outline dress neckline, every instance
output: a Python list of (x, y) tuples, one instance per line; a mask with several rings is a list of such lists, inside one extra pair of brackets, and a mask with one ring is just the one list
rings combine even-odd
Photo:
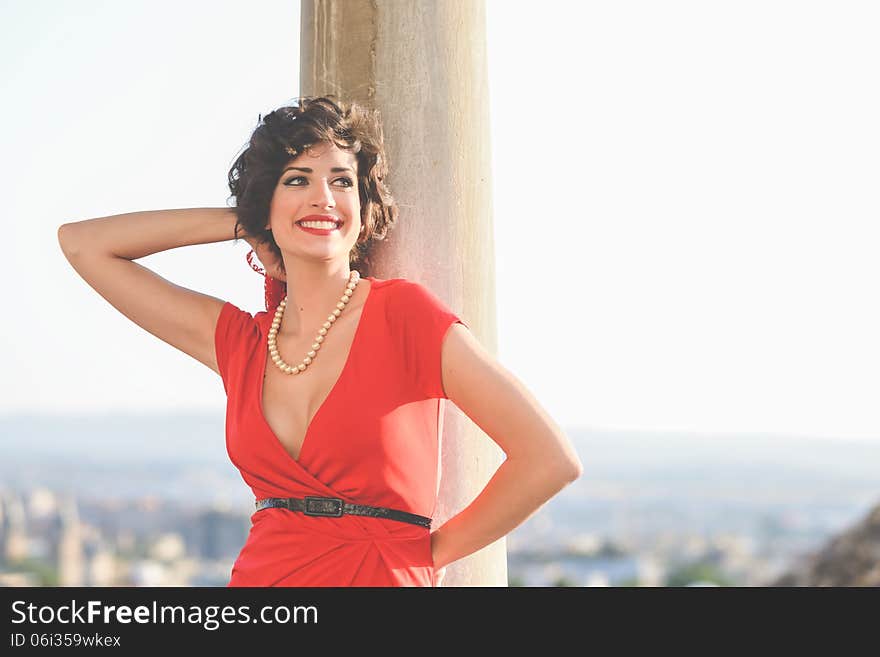
[[(342, 368), (336, 380), (308, 423), (305, 430), (299, 451), (298, 458), (294, 458), (277, 436), (266, 419), (263, 409), (263, 394), (266, 376), (266, 368), (268, 364), (268, 345), (264, 344), (267, 336), (267, 330), (262, 331), (260, 337), (262, 356), (259, 367), (257, 371), (260, 378), (257, 387), (257, 409), (260, 420), (274, 443), (283, 454), (297, 466), (302, 467), (303, 456), (309, 442), (309, 437), (312, 429), (324, 409), (331, 401), (350, 368), (351, 363), (355, 355), (361, 333), (370, 309), (376, 280), (369, 275), (362, 278), (369, 280), (371, 284), (363, 304), (361, 312), (349, 350)], [(270, 317), (274, 317), (274, 309), (266, 314)]]

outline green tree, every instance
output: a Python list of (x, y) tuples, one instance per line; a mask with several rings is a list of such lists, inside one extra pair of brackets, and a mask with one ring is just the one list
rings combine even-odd
[(639, 579), (637, 577), (628, 578), (623, 580), (614, 586), (625, 587), (637, 587), (641, 586)]
[(9, 565), (16, 570), (28, 573), (32, 573), (36, 576), (40, 586), (47, 587), (57, 587), (59, 583), (57, 569), (46, 563), (32, 558), (24, 558), (10, 563)]
[(687, 586), (696, 582), (710, 582), (722, 586), (731, 586), (732, 582), (722, 571), (713, 564), (699, 561), (685, 564), (671, 571), (666, 577), (665, 586), (670, 587), (676, 587)]

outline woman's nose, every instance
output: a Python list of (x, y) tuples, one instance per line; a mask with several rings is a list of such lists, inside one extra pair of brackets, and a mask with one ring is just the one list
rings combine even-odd
[(313, 192), (312, 205), (319, 207), (333, 207), (335, 203), (332, 191), (325, 180), (321, 180), (319, 183), (313, 186)]

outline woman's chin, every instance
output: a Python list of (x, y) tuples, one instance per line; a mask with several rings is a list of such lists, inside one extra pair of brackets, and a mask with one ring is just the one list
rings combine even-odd
[(293, 256), (294, 261), (314, 262), (329, 263), (334, 262), (349, 263), (349, 251), (340, 249), (319, 249), (313, 248), (311, 249), (299, 249)]

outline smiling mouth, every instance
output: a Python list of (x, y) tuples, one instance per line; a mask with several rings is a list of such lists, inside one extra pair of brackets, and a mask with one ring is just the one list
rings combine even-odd
[(315, 215), (311, 215), (295, 222), (300, 227), (312, 230), (319, 230), (326, 231), (339, 229), (343, 224), (342, 220), (335, 217)]

